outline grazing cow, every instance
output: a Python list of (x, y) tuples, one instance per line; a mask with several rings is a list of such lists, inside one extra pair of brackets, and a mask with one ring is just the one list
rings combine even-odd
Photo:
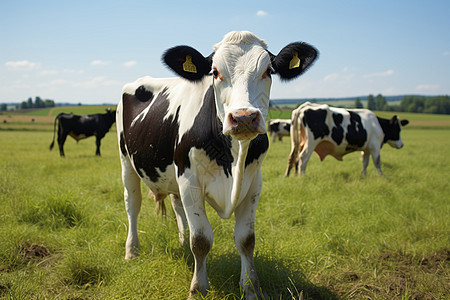
[(271, 119), (269, 122), (269, 131), (270, 133), (273, 137), (273, 142), (276, 142), (277, 136), (279, 141), (282, 141), (282, 137), (285, 136), (289, 136), (290, 134), (291, 119)]
[(285, 176), (289, 176), (290, 169), (295, 166), (295, 175), (297, 175), (299, 162), (301, 175), (305, 173), (307, 162), (314, 151), (318, 154), (321, 161), (329, 154), (341, 161), (343, 156), (349, 153), (360, 150), (362, 151), (363, 170), (361, 174), (366, 175), (366, 171), (369, 161), (370, 154), (378, 171), (383, 176), (381, 169), (380, 151), (385, 142), (397, 149), (404, 147), (400, 135), (401, 127), (409, 124), (408, 120), (399, 120), (396, 115), (390, 120), (377, 117), (374, 113), (366, 109), (347, 109), (330, 107), (325, 104), (315, 104), (307, 102), (292, 112), (291, 141), (291, 151)]
[(184, 242), (185, 229), (189, 226), (190, 246), (195, 261), (194, 272), (190, 288), (190, 296), (199, 292), (204, 295), (209, 288), (206, 267), (206, 257), (212, 246), (213, 232), (205, 211), (205, 199), (223, 219), (235, 215), (235, 244), (241, 257), (241, 271), (240, 282), (248, 299), (252, 299), (261, 296), (258, 279), (253, 262), (254, 240), (254, 219), (262, 185), (261, 164), (268, 149), (265, 119), (268, 111), (271, 82), (271, 73), (278, 73), (283, 80), (293, 79), (305, 71), (316, 58), (317, 52), (313, 47), (299, 42), (288, 45), (275, 56), (268, 51), (266, 43), (250, 32), (229, 32), (214, 48), (214, 52), (206, 58), (196, 50), (187, 46), (178, 46), (167, 50), (163, 56), (165, 64), (183, 78), (167, 78), (161, 79), (145, 77), (124, 86), (122, 100), (117, 107), (117, 127), (125, 202), (129, 223), (125, 258), (130, 259), (138, 255), (137, 219), (141, 204), (140, 179), (146, 184), (154, 195), (157, 203), (163, 202), (166, 195), (170, 195), (178, 226), (180, 242)]
[(106, 114), (79, 115), (62, 113), (58, 114), (54, 122), (54, 133), (53, 140), (50, 146), (50, 151), (53, 148), (57, 121), (58, 121), (58, 137), (57, 139), (61, 157), (65, 156), (63, 147), (67, 137), (69, 135), (74, 138), (77, 142), (82, 139), (95, 135), (96, 137), (96, 155), (100, 157), (100, 149), (101, 139), (104, 137), (116, 120), (115, 116), (116, 112), (108, 108)]

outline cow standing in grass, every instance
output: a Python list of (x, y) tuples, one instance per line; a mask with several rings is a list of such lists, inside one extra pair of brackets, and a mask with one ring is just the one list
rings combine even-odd
[(159, 78), (144, 77), (123, 87), (123, 96), (117, 110), (117, 126), (125, 201), (129, 224), (126, 246), (126, 259), (131, 259), (138, 254), (137, 220), (141, 204), (140, 180), (150, 188), (157, 202), (161, 202), (170, 194), (179, 229), (180, 242), (184, 242), (185, 230), (189, 225), (190, 245), (196, 263), (190, 289), (190, 295), (198, 293), (205, 295), (209, 287), (206, 268), (206, 258), (213, 241), (213, 232), (205, 211), (205, 201), (209, 203), (223, 219), (235, 215), (235, 243), (241, 257), (241, 271), (240, 282), (249, 300), (261, 295), (258, 279), (253, 261), (253, 254), (255, 242), (254, 223), (256, 209), (262, 187), (261, 164), (268, 149), (265, 121), (268, 110), (272, 73), (277, 73), (284, 80), (293, 79), (305, 71), (315, 60), (318, 51), (304, 43), (293, 43), (287, 46), (276, 56), (268, 51), (265, 42), (249, 32), (231, 32), (219, 43), (215, 45), (213, 54), (205, 57), (193, 48), (186, 46), (179, 46), (168, 50), (163, 57), (166, 64), (183, 78)]
[(110, 129), (116, 120), (116, 111), (112, 111), (108, 108), (106, 113), (104, 114), (79, 115), (62, 113), (58, 114), (54, 122), (54, 133), (53, 140), (49, 148), (52, 150), (54, 143), (57, 120), (58, 122), (58, 135), (57, 141), (59, 146), (60, 156), (64, 157), (65, 155), (63, 147), (68, 135), (75, 139), (77, 142), (82, 139), (92, 136), (96, 136), (96, 156), (101, 156), (100, 150), (101, 140)]
[(297, 176), (299, 165), (301, 174), (305, 173), (306, 165), (314, 151), (318, 154), (321, 162), (328, 154), (341, 161), (344, 155), (356, 151), (362, 151), (363, 170), (361, 175), (366, 175), (366, 171), (371, 155), (376, 168), (382, 176), (380, 153), (382, 146), (386, 143), (395, 148), (400, 149), (404, 145), (400, 136), (401, 128), (410, 122), (406, 120), (399, 120), (396, 115), (391, 119), (378, 118), (373, 112), (366, 109), (347, 109), (330, 107), (325, 104), (317, 104), (306, 102), (292, 112), (291, 125), (291, 150), (285, 175), (288, 176), (293, 165)]
[(284, 136), (289, 136), (290, 134), (291, 119), (272, 119), (270, 120), (269, 121), (269, 131), (273, 138), (273, 142), (276, 142), (277, 137), (281, 143), (283, 135)]

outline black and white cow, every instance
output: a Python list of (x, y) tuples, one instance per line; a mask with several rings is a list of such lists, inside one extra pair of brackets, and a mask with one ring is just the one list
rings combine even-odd
[(276, 142), (277, 137), (279, 141), (282, 141), (282, 137), (285, 136), (289, 136), (290, 134), (291, 119), (272, 119), (270, 120), (269, 121), (269, 131), (273, 138), (273, 142)]
[(295, 175), (298, 175), (298, 167), (300, 163), (300, 172), (304, 175), (307, 163), (314, 151), (318, 154), (321, 161), (329, 154), (341, 161), (343, 156), (354, 151), (362, 151), (363, 169), (362, 174), (366, 176), (366, 171), (369, 161), (370, 154), (378, 171), (383, 176), (381, 169), (380, 151), (385, 142), (397, 149), (404, 147), (400, 135), (401, 127), (409, 124), (408, 120), (399, 120), (396, 115), (390, 120), (377, 117), (374, 113), (366, 109), (347, 109), (330, 107), (325, 104), (315, 104), (307, 102), (292, 112), (291, 141), (291, 151), (285, 176), (289, 176), (291, 168), (295, 166)]
[(223, 219), (235, 215), (235, 243), (241, 257), (241, 271), (240, 282), (248, 299), (253, 299), (260, 294), (259, 283), (253, 261), (253, 254), (255, 242), (254, 227), (255, 212), (262, 186), (261, 165), (268, 148), (265, 121), (268, 110), (272, 73), (277, 73), (282, 79), (289, 80), (303, 73), (315, 60), (318, 51), (304, 43), (293, 43), (287, 46), (276, 56), (267, 51), (266, 43), (251, 32), (229, 32), (214, 48), (214, 52), (207, 58), (189, 46), (178, 46), (167, 50), (163, 57), (166, 64), (183, 78), (167, 78), (161, 79), (145, 77), (124, 86), (122, 99), (117, 108), (117, 125), (125, 203), (129, 224), (125, 258), (130, 259), (138, 255), (138, 242), (137, 220), (141, 204), (140, 180), (144, 182), (154, 194), (157, 203), (163, 201), (166, 195), (170, 195), (179, 230), (180, 243), (184, 242), (185, 230), (189, 225), (190, 247), (196, 261), (190, 289), (190, 295), (198, 293), (205, 294), (209, 287), (206, 268), (206, 257), (212, 246), (213, 232), (205, 211), (205, 201), (209, 203)]
[(77, 142), (82, 139), (92, 136), (96, 136), (96, 155), (100, 156), (100, 150), (101, 140), (110, 129), (116, 120), (116, 111), (112, 111), (108, 108), (106, 113), (102, 114), (80, 115), (61, 113), (56, 116), (54, 123), (54, 133), (53, 140), (49, 148), (52, 150), (54, 143), (56, 127), (56, 122), (58, 121), (58, 137), (57, 139), (61, 157), (65, 156), (63, 147), (67, 137), (69, 135), (74, 138)]

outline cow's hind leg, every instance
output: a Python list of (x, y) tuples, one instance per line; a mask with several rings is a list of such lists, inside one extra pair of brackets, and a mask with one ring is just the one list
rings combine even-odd
[(185, 236), (187, 225), (187, 221), (183, 206), (180, 197), (176, 195), (171, 194), (170, 196), (173, 210), (175, 214), (179, 231), (179, 240), (182, 245), (184, 244), (185, 240)]
[(258, 180), (257, 178), (252, 186), (255, 187), (249, 197), (236, 208), (235, 213), (235, 226), (234, 237), (236, 246), (241, 258), (241, 268), (240, 283), (243, 288), (246, 299), (264, 299), (262, 296), (258, 278), (254, 264), (253, 256), (255, 244), (255, 239), (254, 226), (256, 209), (259, 198), (262, 181), (261, 173)]
[(63, 147), (67, 137), (67, 133), (62, 131), (58, 131), (58, 140), (57, 138), (60, 154), (61, 157), (65, 157), (64, 151)]
[(140, 179), (132, 167), (130, 161), (125, 157), (121, 155), (122, 173), (122, 178), (124, 186), (124, 196), (126, 211), (127, 212), (129, 225), (128, 226), (128, 234), (126, 244), (126, 252), (125, 259), (132, 259), (138, 255), (139, 246), (139, 242), (137, 230), (137, 221), (141, 206), (141, 199)]

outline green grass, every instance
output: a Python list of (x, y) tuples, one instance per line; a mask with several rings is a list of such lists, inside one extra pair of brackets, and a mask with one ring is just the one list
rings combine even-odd
[[(321, 163), (316, 155), (311, 158), (304, 177), (283, 177), (290, 148), (289, 138), (271, 145), (262, 169), (264, 178), (263, 191), (256, 215), (256, 236), (255, 263), (263, 290), (270, 299), (445, 299), (449, 294), (449, 194), (448, 177), (450, 173), (448, 153), (450, 146), (450, 126), (446, 125), (447, 117), (437, 130), (411, 124), (401, 133), (406, 146), (399, 151), (386, 145), (380, 154), (385, 177), (379, 177), (371, 161), (366, 179), (360, 177), (362, 166), (359, 153), (348, 154), (341, 163), (329, 156)], [(52, 131), (0, 131), (0, 231), (0, 299), (183, 299), (187, 297), (193, 270), (193, 259), (188, 247), (180, 246), (173, 212), (169, 209), (165, 220), (156, 214), (153, 200), (147, 197), (146, 187), (142, 187), (144, 198), (139, 221), (141, 256), (131, 261), (124, 261), (127, 221), (124, 205), (116, 136), (113, 130), (102, 140), (102, 158), (95, 157), (95, 139), (91, 138), (77, 142), (69, 138), (65, 145), (66, 159), (60, 158), (57, 150), (49, 151)], [(207, 262), (211, 290), (206, 299), (242, 299), (239, 283), (240, 260), (233, 241), (234, 220), (222, 220), (208, 205), (207, 211), (214, 233), (214, 243)], [(434, 123), (434, 116), (414, 114), (406, 118)]]

